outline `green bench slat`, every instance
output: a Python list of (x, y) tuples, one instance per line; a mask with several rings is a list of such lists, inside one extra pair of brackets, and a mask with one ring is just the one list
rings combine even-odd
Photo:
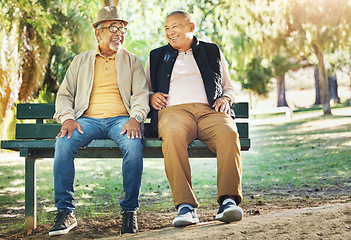
[[(55, 112), (55, 104), (38, 104), (32, 103), (34, 104), (17, 104), (17, 119), (52, 119)], [(235, 112), (236, 118), (249, 118), (249, 113), (248, 111), (249, 107), (247, 102), (240, 102), (233, 104), (232, 107)]]
[(55, 112), (55, 104), (51, 104), (47, 103), (43, 104), (38, 104), (32, 103), (34, 104), (17, 104), (17, 113), (16, 115), (17, 119), (52, 119)]
[(249, 103), (247, 102), (239, 102), (234, 104), (230, 107), (234, 110), (235, 114), (235, 117), (238, 118), (243, 118), (248, 119), (249, 117)]
[(61, 127), (61, 124), (17, 124), (16, 127), (16, 133), (15, 135), (16, 139), (51, 139), (55, 138), (60, 131)]
[[(61, 128), (61, 124), (50, 124), (46, 123), (48, 124), (17, 124), (16, 127), (16, 139), (52, 139), (56, 137), (59, 132)], [(248, 138), (249, 136), (248, 123), (237, 123), (237, 126), (240, 138)]]
[[(45, 158), (53, 158), (54, 154), (54, 149), (55, 139), (49, 140), (5, 140), (1, 141), (1, 148), (11, 150), (20, 151), (20, 157)], [(111, 140), (105, 139), (103, 140), (94, 140), (86, 146), (80, 149), (75, 156), (77, 158), (121, 158), (122, 154), (118, 147), (118, 144)], [(163, 158), (162, 151), (161, 152), (162, 141), (158, 139), (142, 139), (144, 147), (143, 152), (145, 153), (142, 155), (146, 158), (154, 157), (155, 158)], [(214, 153), (209, 150), (203, 142), (199, 140), (196, 140), (189, 144), (189, 157), (216, 157)], [(250, 147), (250, 139), (240, 139), (241, 146), (241, 150), (248, 150)]]
[[(1, 140), (1, 148), (6, 149), (17, 151), (22, 148), (35, 149), (40, 149), (53, 148), (56, 140), (52, 139), (48, 140)], [(104, 148), (109, 149), (118, 147), (118, 144), (112, 140), (106, 139), (101, 140), (93, 140), (87, 145), (81, 149), (86, 149), (90, 148), (91, 149)], [(143, 139), (142, 141), (145, 148), (156, 150), (154, 149), (160, 149), (162, 145), (162, 141), (158, 139)], [(199, 140), (196, 140), (189, 144), (189, 149), (200, 149), (206, 147), (205, 143)], [(251, 139), (240, 139), (241, 145), (247, 147)]]

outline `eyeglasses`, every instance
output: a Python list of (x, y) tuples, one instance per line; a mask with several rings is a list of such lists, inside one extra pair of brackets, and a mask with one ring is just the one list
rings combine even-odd
[(108, 28), (111, 33), (116, 33), (118, 30), (122, 35), (125, 34), (127, 32), (127, 28), (123, 27), (110, 26), (108, 27), (103, 27), (98, 29), (101, 29)]

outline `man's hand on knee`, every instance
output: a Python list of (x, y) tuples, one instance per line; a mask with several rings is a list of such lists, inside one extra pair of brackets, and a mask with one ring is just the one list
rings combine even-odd
[(140, 138), (141, 140), (142, 136), (141, 131), (140, 124), (136, 119), (132, 118), (123, 126), (122, 132), (120, 134), (122, 135), (127, 134), (127, 137), (128, 139), (133, 138), (131, 139)]
[(79, 123), (75, 120), (71, 119), (66, 119), (62, 125), (61, 130), (56, 137), (56, 139), (60, 137), (63, 138), (66, 134), (67, 132), (67, 139), (70, 139), (73, 133), (73, 130), (76, 129), (77, 129), (79, 133), (83, 134), (84, 133), (81, 127), (80, 123)]
[(229, 115), (230, 113), (230, 109), (229, 98), (225, 96), (222, 97), (217, 99), (216, 99), (212, 107), (214, 107), (216, 111), (223, 112)]

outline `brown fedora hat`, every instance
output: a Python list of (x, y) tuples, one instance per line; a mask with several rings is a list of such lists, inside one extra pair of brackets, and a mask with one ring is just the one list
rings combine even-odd
[(106, 6), (99, 11), (97, 15), (97, 19), (95, 23), (92, 25), (94, 28), (100, 23), (105, 21), (114, 20), (118, 20), (123, 22), (124, 26), (127, 26), (129, 22), (123, 19), (122, 19), (121, 15), (117, 7), (115, 6)]

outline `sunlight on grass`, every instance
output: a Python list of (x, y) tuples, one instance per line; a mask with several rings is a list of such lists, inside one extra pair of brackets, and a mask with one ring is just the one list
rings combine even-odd
[(344, 146), (351, 147), (351, 140), (349, 141), (347, 141), (342, 144)]
[(24, 186), (20, 186), (22, 187), (13, 187), (3, 188), (5, 189), (0, 191), (0, 196), (3, 195), (1, 196), (12, 195), (18, 195), (20, 193), (24, 193), (25, 191), (25, 190)]
[[(306, 115), (299, 113), (296, 120), (282, 124), (274, 120), (269, 123), (264, 119), (261, 123), (257, 120), (251, 128), (252, 147), (249, 152), (243, 154), (243, 186), (249, 188), (262, 186), (281, 185), (292, 185), (297, 187), (305, 185), (317, 184), (322, 179), (324, 182), (320, 184), (323, 186), (335, 181), (333, 177), (335, 175), (340, 176), (336, 172), (341, 169), (348, 169), (351, 164), (350, 159), (351, 152), (350, 148), (345, 148), (351, 136), (351, 117), (328, 116), (317, 119), (311, 119), (311, 114)], [(350, 173), (345, 173), (344, 179), (350, 178)], [(342, 111), (339, 109), (338, 113), (342, 115)], [(342, 184), (346, 181), (339, 181)], [(348, 111), (347, 107), (344, 112)]]
[(10, 185), (15, 186), (19, 185), (23, 185), (24, 183), (24, 179), (16, 179), (16, 180), (10, 183)]
[(332, 129), (336, 127), (340, 128), (341, 127), (350, 128), (351, 122), (351, 117), (343, 118), (337, 118), (337, 122), (336, 122), (334, 118), (330, 119), (321, 119), (307, 122), (302, 124), (298, 130), (297, 131), (298, 133), (315, 131), (328, 129)]
[(149, 161), (145, 159), (144, 160), (144, 168), (147, 169), (164, 170), (164, 163), (162, 158), (157, 158), (159, 159), (153, 159), (158, 161)]

